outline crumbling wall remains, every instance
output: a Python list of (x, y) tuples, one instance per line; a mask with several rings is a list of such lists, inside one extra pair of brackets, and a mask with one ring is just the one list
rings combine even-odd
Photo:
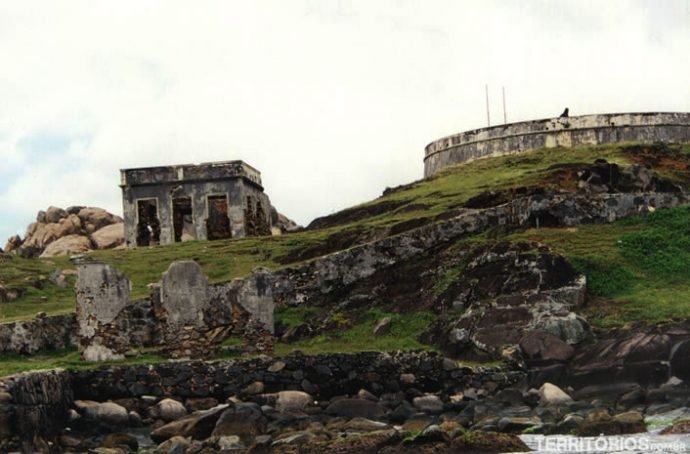
[(0, 452), (55, 452), (54, 445), (51, 450), (51, 443), (55, 442), (69, 420), (68, 410), (73, 401), (72, 379), (69, 371), (62, 369), (21, 373), (16, 375), (0, 378)]
[(25, 354), (33, 354), (39, 351), (61, 349), (75, 346), (77, 341), (76, 331), (77, 327), (75, 313), (52, 316), (47, 316), (43, 314), (32, 319), (0, 324), (0, 353)]
[(221, 342), (231, 336), (250, 334), (251, 339), (257, 338), (257, 333), (261, 333), (259, 345), (251, 347), (262, 352), (270, 352), (273, 344), (262, 334), (273, 332), (273, 307), (271, 274), (265, 270), (258, 270), (247, 278), (211, 285), (195, 261), (182, 261), (171, 264), (159, 283), (151, 286), (150, 298), (129, 301), (129, 279), (111, 266), (100, 263), (86, 263), (78, 265), (77, 310), (79, 349), (84, 359), (94, 361), (119, 358), (141, 347), (155, 347), (164, 355), (175, 358), (208, 358), (218, 352)]
[(101, 263), (86, 263), (77, 265), (78, 275), (75, 292), (76, 296), (76, 307), (80, 353), (86, 360), (98, 360), (119, 359), (123, 358), (122, 353), (129, 347), (129, 340), (120, 336), (109, 335), (107, 329), (129, 303), (130, 281), (123, 274), (107, 264)]

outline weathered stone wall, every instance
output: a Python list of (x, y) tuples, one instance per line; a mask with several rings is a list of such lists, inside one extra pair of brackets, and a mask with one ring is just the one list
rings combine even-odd
[[(122, 359), (123, 355), (113, 352), (122, 350), (114, 345), (112, 337), (103, 336), (101, 327), (111, 324), (129, 303), (130, 282), (123, 274), (107, 264), (101, 263), (87, 263), (77, 265), (78, 279), (75, 287), (76, 299), (76, 310), (78, 326), (78, 333), (81, 354), (86, 360), (111, 359)], [(117, 337), (128, 343), (128, 335)]]
[(77, 341), (77, 326), (75, 314), (66, 314), (62, 315), (38, 317), (30, 320), (19, 321), (10, 323), (0, 324), (0, 353), (25, 354), (32, 354), (42, 350), (50, 350), (66, 348), (75, 346)]
[(73, 401), (72, 382), (69, 371), (60, 369), (55, 370), (24, 373), (8, 377), (0, 378), (0, 451), (47, 452), (54, 449), (50, 444), (61, 432), (68, 420), (68, 409)]
[(200, 358), (209, 357), (216, 353), (220, 343), (230, 335), (244, 335), (250, 327), (258, 324), (273, 332), (273, 304), (270, 276), (266, 270), (258, 270), (247, 278), (211, 285), (197, 263), (192, 260), (172, 263), (158, 284), (152, 285), (150, 298), (133, 301), (129, 299), (129, 280), (122, 274), (108, 265), (99, 263), (85, 263), (78, 266), (79, 279), (77, 285), (77, 311), (79, 348), (83, 358), (92, 361), (122, 358), (126, 354), (142, 347), (156, 347), (169, 357)]
[[(492, 381), (500, 388), (513, 383), (524, 376), (522, 372), (487, 368), (473, 370), (433, 352), (364, 352), (348, 354), (324, 354), (313, 356), (297, 354), (275, 359), (263, 357), (246, 360), (207, 363), (195, 362), (101, 368), (96, 370), (74, 372), (73, 384), (76, 399), (117, 399), (147, 395), (185, 397), (214, 397), (220, 400), (239, 393), (251, 383), (262, 381), (265, 393), (284, 390), (305, 390), (319, 399), (327, 399), (335, 395), (355, 394), (361, 389), (369, 389), (378, 394), (382, 392), (395, 392), (413, 387), (422, 391), (434, 392), (444, 390), (457, 392), (469, 387), (481, 388), (485, 381)], [(404, 374), (413, 376), (400, 377)]]
[(538, 120), (491, 127), (468, 131), (443, 138), (430, 143), (425, 149), (425, 164), (424, 177), (431, 177), (445, 167), (479, 158), (509, 154), (540, 148), (569, 147), (631, 141), (682, 143), (690, 142), (690, 113), (625, 113), (621, 114), (605, 114)]
[[(121, 170), (121, 186), (123, 194), (123, 212), (125, 223), (125, 245), (130, 246), (137, 246), (137, 225), (138, 221), (137, 200), (144, 199), (157, 199), (157, 217), (160, 224), (160, 244), (169, 244), (175, 242), (173, 219), (173, 199), (177, 197), (188, 197), (191, 203), (193, 231), (188, 233), (196, 239), (203, 240), (208, 239), (207, 222), (209, 215), (209, 203), (206, 197), (221, 195), (226, 196), (231, 236), (237, 238), (251, 235), (270, 234), (271, 218), (269, 198), (263, 191), (259, 172), (241, 161), (233, 161), (225, 163), (213, 163), (196, 166), (188, 165)], [(258, 217), (266, 223), (263, 229), (258, 231), (247, 228), (247, 212), (248, 200), (252, 201), (251, 221)]]

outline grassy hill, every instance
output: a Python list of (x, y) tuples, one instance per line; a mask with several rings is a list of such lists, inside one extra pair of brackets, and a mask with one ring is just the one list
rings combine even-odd
[[(496, 201), (518, 195), (524, 188), (539, 187), (562, 191), (573, 191), (577, 180), (571, 177), (579, 164), (590, 164), (597, 158), (624, 166), (638, 164), (652, 167), (656, 175), (687, 188), (690, 182), (690, 146), (620, 144), (566, 149), (545, 149), (516, 155), (480, 160), (447, 169), (434, 178), (387, 190), (378, 199), (314, 221), (307, 230), (285, 236), (215, 241), (196, 241), (165, 246), (94, 252), (93, 257), (111, 264), (126, 273), (133, 282), (133, 297), (146, 296), (148, 283), (157, 281), (173, 260), (195, 259), (212, 281), (221, 281), (246, 275), (257, 265), (276, 269), (400, 232), (453, 215), (479, 195), (493, 190)], [(593, 303), (589, 309), (596, 324), (608, 325), (636, 319), (656, 321), (672, 316), (687, 317), (690, 313), (690, 216), (687, 209), (681, 208), (607, 225), (581, 226), (577, 228), (545, 228), (516, 232), (492, 232), (478, 236), (475, 241), (493, 241), (498, 234), (511, 241), (531, 240), (543, 243), (568, 257), (579, 270), (588, 275)], [(66, 258), (29, 260), (5, 256), (0, 263), (0, 286), (25, 289), (22, 297), (10, 303), (0, 303), (0, 321), (10, 321), (33, 317), (39, 311), (54, 314), (74, 311), (73, 276), (69, 277), (65, 289), (56, 285), (54, 278), (59, 271), (73, 268)]]

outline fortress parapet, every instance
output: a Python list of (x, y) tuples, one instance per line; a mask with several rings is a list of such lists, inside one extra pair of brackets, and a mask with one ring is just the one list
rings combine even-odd
[(472, 130), (445, 137), (432, 142), (425, 147), (424, 170), (425, 178), (431, 177), (447, 166), (471, 161), (478, 158), (499, 156), (542, 148), (569, 147), (633, 141), (650, 143), (655, 142), (682, 143), (690, 142), (690, 113), (655, 113), (630, 113), (602, 114), (546, 119), (515, 123)]

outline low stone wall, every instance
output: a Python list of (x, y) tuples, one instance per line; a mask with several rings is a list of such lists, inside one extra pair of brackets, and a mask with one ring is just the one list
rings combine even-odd
[(47, 452), (53, 449), (52, 442), (61, 432), (68, 420), (68, 411), (73, 401), (72, 379), (69, 371), (59, 369), (55, 370), (24, 373), (0, 379), (0, 451), (5, 452), (20, 449), (24, 452)]
[(414, 388), (423, 392), (455, 394), (469, 389), (482, 390), (485, 396), (515, 383), (525, 377), (523, 372), (489, 368), (469, 369), (435, 352), (367, 352), (347, 354), (324, 354), (313, 356), (295, 354), (280, 358), (263, 357), (246, 360), (214, 362), (172, 362), (154, 365), (141, 365), (106, 367), (95, 370), (77, 371), (55, 370), (26, 373), (0, 379), (0, 451), (46, 452), (54, 450), (52, 443), (69, 422), (68, 412), (76, 399), (90, 399), (100, 401), (137, 398), (144, 396), (171, 397), (181, 399), (212, 397), (221, 402), (232, 396), (245, 395), (243, 391), (248, 385), (259, 381), (264, 384), (263, 391), (269, 393), (285, 390), (304, 390), (317, 400), (328, 399), (334, 396), (356, 395), (359, 390), (366, 389), (377, 395)]
[(9, 323), (0, 324), (0, 353), (23, 354), (32, 354), (42, 350), (51, 350), (72, 347), (76, 346), (76, 323), (75, 314), (66, 314), (62, 315), (38, 317), (33, 319)]
[(470, 387), (479, 389), (486, 385), (494, 390), (512, 384), (524, 376), (522, 372), (490, 368), (470, 369), (433, 352), (364, 352), (349, 354), (325, 354), (310, 356), (296, 354), (281, 358), (258, 358), (246, 360), (215, 362), (191, 362), (103, 368), (96, 370), (73, 372), (74, 398), (99, 400), (138, 397), (142, 395), (173, 396), (182, 399), (204, 397), (213, 397), (220, 400), (239, 394), (250, 384), (259, 381), (264, 384), (264, 392), (270, 393), (285, 390), (303, 390), (318, 399), (326, 399), (340, 395), (354, 395), (361, 389), (367, 389), (376, 394), (383, 392), (395, 392), (413, 387), (426, 392), (459, 392)]
[(682, 143), (690, 142), (690, 113), (620, 113), (546, 119), (502, 125), (468, 131), (442, 138), (430, 143), (425, 149), (425, 163), (424, 177), (431, 177), (447, 166), (470, 161), (479, 158), (503, 155), (541, 148), (570, 147), (632, 141)]

